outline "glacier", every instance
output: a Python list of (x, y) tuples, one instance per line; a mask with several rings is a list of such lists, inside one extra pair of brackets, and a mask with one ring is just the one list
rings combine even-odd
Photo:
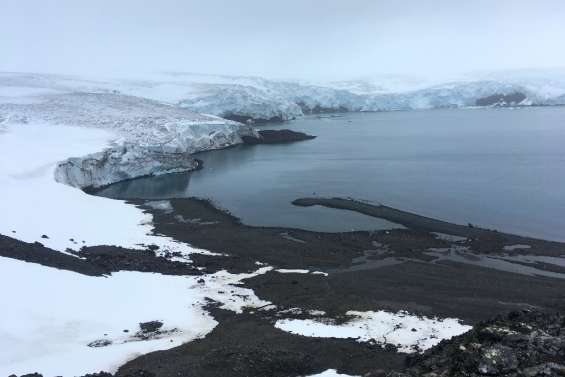
[(242, 136), (259, 136), (252, 127), (210, 115), (204, 115), (148, 99), (112, 93), (99, 93), (71, 92), (28, 96), (28, 101), (0, 101), (0, 122), (20, 124), (35, 123), (87, 127), (108, 130), (116, 136), (108, 148), (83, 156), (71, 157), (57, 164), (55, 179), (59, 182), (82, 188), (96, 188), (123, 180), (143, 176), (184, 171), (195, 169), (198, 165), (192, 154), (206, 150), (222, 148), (242, 143)]
[(100, 128), (116, 133), (112, 145), (102, 151), (96, 151), (86, 156), (75, 156), (59, 163), (55, 174), (57, 181), (81, 188), (94, 188), (136, 177), (191, 170), (197, 167), (197, 162), (191, 155), (197, 152), (226, 147), (242, 143), (242, 137), (258, 135), (251, 124), (269, 121), (288, 121), (305, 115), (332, 112), (350, 112), (395, 111), (492, 106), (546, 106), (565, 105), (565, 71), (528, 72), (497, 73), (455, 77), (443, 82), (398, 76), (385, 76), (338, 82), (310, 82), (271, 80), (258, 77), (227, 76), (184, 73), (161, 73), (129, 78), (94, 78), (47, 74), (19, 73), (0, 73), (0, 123), (42, 123)]
[(272, 80), (256, 77), (209, 75), (182, 73), (167, 73), (146, 75), (141, 78), (118, 79), (114, 78), (85, 78), (69, 76), (40, 74), (20, 74), (6, 73), (0, 74), (0, 104), (5, 103), (2, 87), (25, 88), (63, 93), (87, 93), (110, 94), (135, 97), (170, 105), (197, 113), (204, 113), (241, 122), (286, 121), (308, 114), (342, 111), (389, 111), (442, 108), (475, 107), (483, 98), (520, 93), (526, 98), (522, 101), (510, 104), (500, 103), (495, 105), (529, 106), (534, 105), (565, 105), (565, 71), (529, 72), (465, 75), (440, 81), (433, 81), (411, 77), (393, 76), (380, 76), (356, 80), (329, 82), (312, 82)]

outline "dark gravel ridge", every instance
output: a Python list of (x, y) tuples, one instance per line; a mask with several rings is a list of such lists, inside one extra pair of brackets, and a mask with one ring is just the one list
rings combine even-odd
[(191, 264), (171, 260), (175, 255), (164, 251), (164, 256), (157, 256), (155, 246), (150, 246), (145, 250), (137, 250), (105, 245), (81, 248), (78, 252), (69, 250), (69, 255), (46, 247), (39, 242), (28, 243), (0, 234), (0, 257), (6, 257), (55, 268), (79, 273), (90, 276), (103, 276), (119, 271), (155, 272), (167, 275), (199, 275), (210, 271), (199, 270)]
[(38, 242), (32, 243), (27, 243), (4, 235), (0, 235), (0, 257), (5, 257), (43, 265), (49, 267), (71, 271), (91, 276), (101, 276), (108, 272), (102, 268), (86, 261), (86, 260), (62, 253), (48, 248)]

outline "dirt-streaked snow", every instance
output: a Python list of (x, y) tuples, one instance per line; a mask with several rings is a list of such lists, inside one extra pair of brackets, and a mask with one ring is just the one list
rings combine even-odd
[(441, 341), (461, 334), (471, 329), (471, 326), (463, 325), (457, 319), (451, 318), (439, 319), (414, 316), (404, 312), (395, 313), (383, 311), (369, 311), (365, 312), (352, 311), (345, 313), (355, 318), (343, 324), (337, 325), (328, 320), (294, 319), (283, 319), (276, 322), (275, 326), (281, 330), (300, 335), (313, 337), (352, 338), (362, 341), (374, 340), (379, 344), (391, 344), (397, 346), (399, 351), (407, 353), (430, 348)]

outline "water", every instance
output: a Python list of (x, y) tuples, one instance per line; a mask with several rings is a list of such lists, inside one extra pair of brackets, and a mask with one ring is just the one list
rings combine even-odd
[(565, 241), (565, 108), (525, 108), (521, 109), (482, 109), (343, 114), (339, 116), (309, 117), (268, 128), (289, 128), (317, 135), (314, 140), (282, 145), (241, 146), (225, 150), (199, 154), (206, 168), (197, 172), (156, 177), (120, 183), (107, 188), (100, 195), (121, 198), (162, 198), (196, 196), (211, 198), (219, 205), (230, 210), (247, 224), (296, 227), (327, 231), (388, 228), (393, 224), (358, 214), (318, 207), (296, 208), (289, 203), (296, 198), (313, 195), (350, 197), (378, 202), (401, 209), (461, 224), (471, 223), (483, 227), (537, 237)]

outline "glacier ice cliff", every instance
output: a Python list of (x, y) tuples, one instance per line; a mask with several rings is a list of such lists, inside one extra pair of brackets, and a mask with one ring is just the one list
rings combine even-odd
[(73, 186), (88, 189), (100, 187), (121, 181), (140, 177), (192, 170), (198, 167), (198, 162), (187, 153), (181, 152), (165, 152), (161, 150), (147, 147), (141, 147), (131, 144), (126, 144), (117, 147), (109, 148), (99, 152), (80, 157), (74, 157), (58, 163), (55, 172), (55, 181)]
[(198, 165), (192, 154), (202, 151), (222, 148), (242, 143), (242, 137), (249, 136), (258, 137), (258, 133), (252, 127), (213, 116), (200, 114), (149, 99), (111, 93), (79, 93), (72, 93), (44, 95), (35, 97), (33, 101), (17, 101), (0, 103), (0, 118), (13, 123), (41, 123), (48, 127), (52, 124), (99, 128), (112, 131), (116, 136), (114, 141), (104, 150), (84, 156), (73, 157), (58, 163), (55, 173), (55, 179), (59, 182), (82, 188), (94, 188), (136, 177), (184, 171), (195, 169)]

